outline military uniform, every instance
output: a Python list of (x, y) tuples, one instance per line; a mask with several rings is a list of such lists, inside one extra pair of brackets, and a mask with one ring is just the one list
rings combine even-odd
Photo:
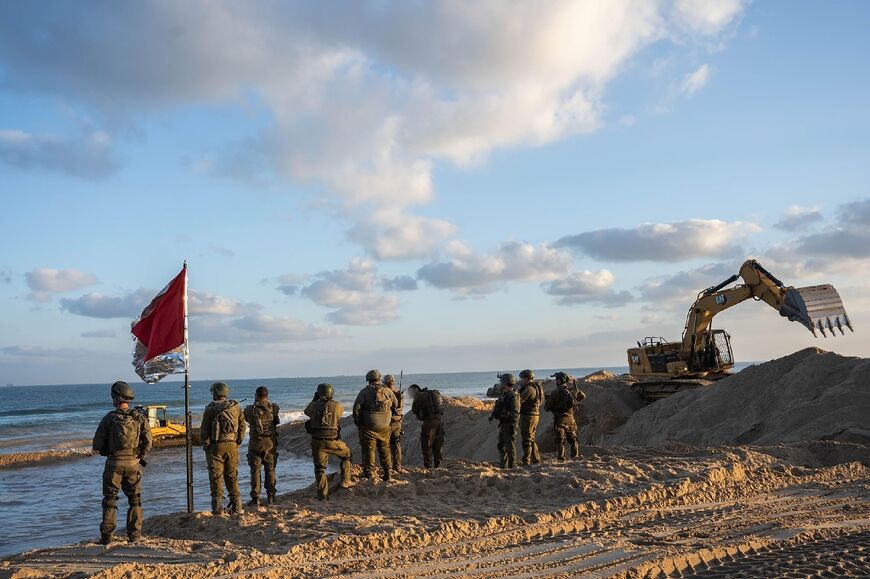
[(520, 417), (520, 399), (518, 393), (512, 388), (506, 388), (496, 402), (491, 418), (497, 419), (499, 423), (499, 435), (497, 448), (499, 452), (501, 468), (513, 468), (516, 463), (516, 451), (515, 440)]
[(277, 430), (279, 419), (279, 406), (265, 398), (246, 407), (243, 412), (245, 419), (249, 426), (250, 433), (248, 446), (247, 459), (251, 474), (251, 491), (252, 503), (256, 504), (259, 500), (261, 487), (260, 472), (262, 464), (264, 472), (265, 485), (268, 501), (273, 503), (276, 493)]
[(309, 404), (303, 412), (309, 417), (308, 430), (311, 435), (311, 446), (318, 497), (324, 500), (328, 495), (328, 483), (326, 472), (329, 456), (335, 456), (340, 459), (341, 485), (344, 489), (351, 485), (351, 449), (340, 439), (340, 420), (344, 410), (342, 405), (335, 400), (318, 397)]
[(392, 469), (397, 472), (401, 471), (402, 463), (402, 446), (403, 424), (403, 393), (391, 389), (397, 401), (397, 406), (394, 408), (390, 426), (390, 447), (392, 463)]
[(417, 419), (421, 421), (421, 433), (420, 438), (424, 468), (432, 468), (434, 458), (434, 468), (438, 468), (442, 460), (442, 448), (444, 440), (444, 430), (442, 422), (442, 408), (436, 402), (436, 397), (440, 400), (440, 392), (423, 388), (414, 396), (411, 411)]
[(519, 393), (521, 405), (520, 414), (520, 431), (523, 447), (522, 465), (535, 464), (540, 462), (540, 452), (536, 440), (536, 433), (540, 416), (540, 407), (543, 402), (543, 390), (539, 383), (529, 380), (521, 386)]
[(238, 468), (239, 454), (238, 449), (242, 442), (246, 428), (243, 413), (238, 403), (233, 400), (219, 399), (207, 405), (204, 411), (200, 428), (200, 433), (208, 467), (210, 488), (212, 500), (212, 511), (218, 513), (222, 511), (223, 490), (222, 482), (226, 487), (230, 500), (231, 511), (242, 512), (240, 493), (238, 483)]
[(574, 413), (574, 405), (579, 401), (585, 398), (585, 393), (579, 390), (573, 391), (566, 382), (558, 384), (557, 389), (547, 397), (545, 409), (553, 413), (554, 419), (554, 428), (557, 452), (557, 459), (566, 460), (566, 451), (565, 447), (566, 441), (570, 448), (571, 458), (577, 458), (579, 454), (579, 445), (577, 437), (576, 423)]
[(376, 448), (379, 456), (384, 480), (389, 480), (392, 466), (392, 460), (390, 448), (391, 424), (393, 414), (399, 403), (392, 391), (379, 382), (369, 384), (359, 392), (353, 407), (353, 419), (358, 429), (362, 453), (363, 477), (369, 477), (374, 473), (375, 453)]
[(141, 470), (140, 461), (152, 447), (152, 437), (145, 415), (135, 410), (115, 409), (107, 414), (100, 422), (93, 439), (93, 449), (101, 455), (107, 457), (104, 468), (102, 480), (102, 521), (100, 525), (101, 541), (107, 543), (116, 527), (118, 492), (122, 490), (127, 497), (128, 503), (126, 526), (128, 537), (131, 541), (138, 539), (141, 534), (143, 514), (141, 503)]

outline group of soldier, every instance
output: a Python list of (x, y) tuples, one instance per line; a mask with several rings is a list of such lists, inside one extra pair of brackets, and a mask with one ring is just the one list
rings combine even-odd
[(571, 458), (579, 457), (579, 448), (574, 410), (576, 404), (585, 398), (585, 393), (577, 389), (573, 379), (566, 372), (558, 372), (552, 375), (556, 381), (556, 388), (550, 395), (545, 395), (543, 385), (535, 380), (534, 371), (527, 369), (520, 372), (519, 384), (511, 373), (500, 374), (501, 391), (489, 420), (498, 420), (499, 426), (498, 449), (500, 468), (513, 468), (516, 464), (516, 449), (515, 442), (518, 429), (523, 447), (522, 465), (538, 464), (541, 458), (537, 440), (537, 430), (542, 408), (553, 413), (557, 455), (558, 460), (567, 460), (566, 444), (569, 448)]
[[(255, 390), (255, 402), (243, 409), (237, 401), (229, 399), (229, 386), (223, 382), (214, 382), (210, 388), (213, 401), (204, 408), (199, 433), (208, 468), (212, 513), (223, 514), (224, 486), (229, 496), (228, 512), (238, 514), (243, 511), (238, 481), (239, 450), (246, 432), (250, 430), (247, 458), (251, 473), (251, 506), (259, 506), (261, 491), (261, 468), (264, 474), (267, 503), (274, 503), (276, 491), (278, 405), (270, 401), (268, 389), (262, 385)], [(110, 389), (114, 408), (102, 419), (93, 438), (93, 449), (106, 458), (102, 482), (103, 499), (100, 544), (110, 544), (117, 521), (117, 499), (122, 490), (128, 499), (126, 530), (130, 543), (141, 539), (142, 514), (140, 481), (146, 455), (152, 448), (152, 436), (146, 415), (129, 405), (136, 398), (133, 388), (123, 381), (116, 381)], [(372, 370), (366, 374), (367, 385), (359, 393), (353, 407), (353, 419), (358, 429), (362, 456), (362, 478), (370, 478), (374, 471), (376, 449), (379, 456), (383, 480), (390, 480), (392, 472), (401, 472), (404, 393), (390, 374), (382, 378), (380, 371)], [(327, 464), (329, 456), (340, 458), (341, 488), (351, 487), (351, 450), (341, 438), (340, 420), (345, 409), (334, 397), (334, 388), (330, 383), (318, 384), (314, 397), (303, 411), (309, 418), (304, 427), (310, 435), (318, 499), (328, 498)], [(413, 401), (411, 411), (421, 422), (421, 444), (426, 468), (436, 468), (441, 464), (444, 433), (441, 422), (442, 400), (440, 392), (412, 384), (408, 389)]]
[[(280, 407), (269, 400), (268, 388), (261, 386), (256, 389), (254, 403), (242, 409), (239, 403), (229, 398), (229, 386), (223, 382), (214, 382), (210, 389), (213, 401), (205, 407), (200, 427), (200, 436), (208, 467), (212, 513), (223, 514), (223, 488), (229, 496), (228, 512), (238, 514), (243, 511), (238, 482), (239, 449), (246, 431), (250, 430), (247, 458), (251, 473), (251, 507), (260, 505), (262, 468), (267, 503), (274, 503), (276, 494), (277, 432)], [(141, 538), (142, 512), (140, 489), (141, 468), (152, 445), (152, 437), (146, 415), (129, 406), (136, 396), (127, 382), (117, 381), (110, 387), (114, 408), (101, 420), (93, 440), (93, 450), (107, 457), (102, 478), (103, 499), (100, 543), (110, 544), (116, 525), (118, 492), (123, 491), (129, 501), (126, 529), (130, 543)], [(541, 459), (536, 437), (541, 408), (553, 413), (558, 460), (567, 460), (566, 444), (573, 459), (580, 455), (573, 408), (586, 395), (574, 387), (572, 378), (562, 371), (555, 374), (557, 388), (547, 396), (531, 370), (522, 370), (519, 384), (511, 373), (500, 374), (501, 390), (490, 419), (499, 423), (498, 448), (501, 468), (513, 468), (516, 463), (516, 435), (519, 430), (523, 448), (522, 465), (538, 464)], [(392, 375), (382, 376), (378, 369), (366, 373), (366, 385), (359, 393), (352, 407), (353, 421), (357, 428), (362, 455), (362, 479), (373, 478), (377, 454), (381, 478), (386, 482), (402, 470), (402, 446), (404, 393)], [(341, 419), (345, 408), (335, 399), (332, 384), (321, 383), (304, 411), (308, 418), (304, 427), (311, 437), (311, 448), (318, 499), (328, 499), (329, 488), (326, 472), (329, 456), (340, 459), (340, 488), (348, 488), (353, 484), (351, 478), (352, 452), (341, 436)], [(444, 438), (443, 401), (440, 392), (412, 384), (408, 389), (412, 401), (411, 412), (421, 423), (420, 441), (425, 469), (438, 468), (441, 463)]]

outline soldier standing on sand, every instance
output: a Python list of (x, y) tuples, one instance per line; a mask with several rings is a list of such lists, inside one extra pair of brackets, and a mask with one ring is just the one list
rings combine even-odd
[(565, 442), (569, 444), (572, 459), (579, 457), (579, 446), (577, 438), (576, 423), (574, 415), (574, 408), (577, 402), (584, 400), (586, 396), (581, 390), (571, 387), (572, 379), (564, 372), (558, 372), (552, 375), (556, 380), (557, 389), (546, 398), (545, 409), (553, 413), (554, 419), (554, 428), (558, 460), (566, 460)]
[(251, 499), (248, 506), (258, 506), (260, 501), (260, 473), (262, 464), (264, 472), (264, 479), (268, 504), (275, 503), (276, 487), (277, 434), (277, 426), (279, 422), (279, 409), (278, 405), (270, 401), (268, 389), (264, 386), (259, 386), (255, 392), (255, 402), (245, 408), (243, 412), (245, 419), (249, 426), (250, 433), (248, 446), (247, 459), (251, 472)]
[(390, 446), (391, 420), (395, 410), (398, 406), (398, 402), (392, 391), (381, 383), (381, 373), (377, 370), (371, 370), (366, 374), (367, 386), (360, 391), (354, 403), (352, 415), (354, 422), (358, 429), (362, 453), (363, 471), (362, 478), (371, 478), (374, 471), (375, 453), (376, 446), (382, 470), (382, 479), (388, 482), (391, 478), (391, 459)]
[(499, 432), (498, 447), (501, 468), (513, 468), (516, 463), (516, 451), (515, 440), (520, 417), (520, 399), (518, 394), (514, 389), (516, 381), (512, 374), (508, 373), (500, 376), (503, 387), (502, 393), (496, 402), (489, 420), (497, 419), (499, 423)]
[(201, 439), (208, 466), (212, 513), (220, 515), (223, 511), (222, 501), (223, 497), (222, 480), (226, 487), (230, 501), (229, 508), (232, 513), (241, 514), (243, 510), (238, 483), (238, 475), (239, 447), (242, 443), (245, 431), (245, 422), (243, 413), (237, 401), (226, 399), (229, 395), (229, 386), (223, 382), (214, 382), (210, 388), (213, 400), (204, 410), (200, 430)]
[(100, 525), (100, 544), (107, 545), (112, 541), (112, 534), (116, 527), (117, 496), (122, 489), (128, 500), (126, 527), (129, 543), (140, 540), (143, 515), (141, 503), (141, 466), (145, 465), (144, 457), (152, 446), (152, 437), (145, 415), (129, 408), (129, 402), (135, 399), (134, 391), (126, 382), (118, 381), (111, 386), (111, 396), (115, 409), (104, 416), (94, 434), (92, 448), (106, 458), (102, 482), (103, 497), (102, 504), (102, 521)]
[(341, 488), (348, 488), (352, 486), (351, 477), (351, 465), (352, 457), (350, 448), (341, 440), (340, 421), (344, 410), (342, 405), (333, 399), (334, 392), (333, 385), (326, 383), (322, 383), (318, 385), (313, 401), (309, 403), (304, 412), (309, 418), (305, 426), (311, 437), (312, 456), (319, 500), (328, 499), (328, 483), (326, 472), (328, 461), (330, 455), (338, 457), (341, 461), (340, 465), (342, 480), (340, 484)]
[(443, 399), (439, 391), (421, 387), (414, 383), (408, 388), (413, 400), (411, 411), (421, 423), (421, 432), (420, 436), (424, 468), (438, 468), (442, 460), (442, 448), (444, 440), (444, 430), (442, 422), (443, 404)]
[(390, 374), (384, 376), (383, 382), (393, 393), (397, 400), (398, 405), (394, 410), (391, 422), (390, 446), (392, 461), (392, 470), (397, 473), (402, 473), (402, 449), (401, 444), (403, 432), (403, 393), (399, 389), (394, 376)]
[(523, 443), (523, 452), (522, 465), (538, 464), (541, 460), (539, 450), (536, 440), (536, 433), (540, 416), (540, 408), (544, 401), (544, 395), (542, 386), (534, 380), (535, 376), (532, 370), (526, 369), (520, 373), (519, 393), (521, 403), (520, 432)]

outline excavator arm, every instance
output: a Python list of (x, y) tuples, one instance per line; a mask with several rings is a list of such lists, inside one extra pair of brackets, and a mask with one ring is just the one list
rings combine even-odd
[[(682, 341), (683, 360), (693, 360), (698, 352), (706, 346), (705, 335), (710, 331), (713, 316), (750, 298), (765, 302), (791, 321), (800, 322), (816, 336), (817, 329), (826, 337), (829, 330), (835, 336), (835, 328), (844, 333), (843, 326), (853, 329), (838, 293), (832, 286), (827, 284), (800, 288), (787, 287), (755, 260), (747, 260), (741, 267), (739, 272), (717, 285), (702, 291), (688, 313)], [(730, 288), (724, 289), (741, 278), (743, 283)]]

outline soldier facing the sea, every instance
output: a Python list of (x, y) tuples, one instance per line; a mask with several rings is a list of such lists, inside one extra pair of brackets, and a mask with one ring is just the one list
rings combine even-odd
[(328, 483), (326, 472), (329, 456), (339, 457), (342, 480), (340, 484), (341, 488), (348, 488), (352, 486), (351, 477), (351, 463), (352, 457), (350, 448), (341, 440), (340, 421), (344, 410), (342, 405), (333, 399), (334, 391), (332, 384), (322, 383), (318, 385), (313, 401), (309, 403), (304, 412), (310, 418), (306, 423), (306, 430), (311, 436), (311, 447), (318, 495), (318, 499), (323, 500), (328, 498)]
[(580, 390), (572, 386), (573, 379), (564, 372), (558, 372), (552, 375), (556, 380), (557, 389), (546, 398), (545, 409), (553, 413), (554, 419), (554, 429), (558, 460), (566, 460), (565, 442), (570, 446), (571, 458), (577, 458), (579, 454), (579, 444), (577, 438), (576, 423), (574, 415), (574, 406), (587, 396)]
[(442, 448), (444, 440), (444, 430), (442, 422), (443, 400), (440, 391), (421, 388), (418, 384), (413, 384), (408, 388), (413, 400), (411, 411), (421, 423), (421, 433), (420, 437), (423, 459), (424, 468), (438, 468), (442, 460)]
[(514, 389), (516, 381), (512, 374), (508, 373), (500, 376), (502, 387), (502, 394), (497, 400), (489, 420), (497, 419), (499, 423), (499, 430), (498, 447), (501, 468), (514, 468), (516, 461), (516, 451), (515, 440), (520, 417), (520, 399), (518, 394)]
[(520, 379), (519, 393), (521, 404), (520, 431), (523, 444), (523, 452), (522, 465), (538, 464), (541, 459), (536, 437), (536, 433), (540, 417), (540, 408), (544, 401), (544, 395), (542, 386), (534, 380), (535, 376), (532, 370), (526, 369), (520, 373)]
[(250, 506), (259, 506), (261, 485), (260, 474), (262, 464), (264, 475), (267, 500), (269, 504), (275, 503), (276, 487), (277, 435), (277, 426), (279, 422), (279, 409), (278, 405), (270, 401), (268, 389), (264, 386), (259, 386), (255, 392), (255, 402), (244, 409), (243, 413), (250, 432), (248, 447), (247, 458), (251, 473), (251, 497)]
[(122, 489), (128, 500), (126, 527), (129, 542), (140, 540), (143, 515), (141, 503), (141, 467), (145, 464), (144, 457), (152, 446), (152, 436), (144, 414), (130, 409), (129, 402), (135, 399), (135, 392), (126, 382), (118, 381), (111, 386), (111, 396), (115, 409), (104, 416), (93, 437), (93, 449), (101, 455), (107, 457), (104, 468), (102, 483), (103, 498), (102, 503), (102, 521), (100, 525), (100, 543), (106, 545), (110, 543), (116, 526), (118, 492)]
[(393, 375), (389, 374), (384, 376), (383, 382), (393, 393), (397, 401), (397, 406), (393, 411), (391, 422), (390, 446), (392, 461), (392, 470), (397, 473), (402, 472), (402, 450), (403, 420), (403, 392), (399, 388)]
[(223, 382), (214, 382), (210, 389), (213, 400), (204, 410), (200, 427), (200, 433), (208, 467), (211, 496), (211, 506), (213, 514), (221, 514), (223, 510), (223, 494), (222, 481), (225, 485), (230, 500), (229, 511), (239, 515), (243, 510), (238, 483), (238, 468), (239, 454), (238, 449), (242, 442), (246, 428), (243, 413), (237, 401), (226, 399), (229, 395), (229, 386)]
[(398, 402), (392, 391), (381, 383), (381, 373), (377, 370), (371, 370), (366, 375), (367, 385), (359, 393), (354, 403), (352, 415), (354, 422), (358, 429), (362, 454), (363, 478), (370, 478), (374, 472), (375, 452), (376, 447), (378, 453), (382, 470), (382, 479), (388, 482), (391, 478), (391, 458), (390, 445), (391, 421)]

